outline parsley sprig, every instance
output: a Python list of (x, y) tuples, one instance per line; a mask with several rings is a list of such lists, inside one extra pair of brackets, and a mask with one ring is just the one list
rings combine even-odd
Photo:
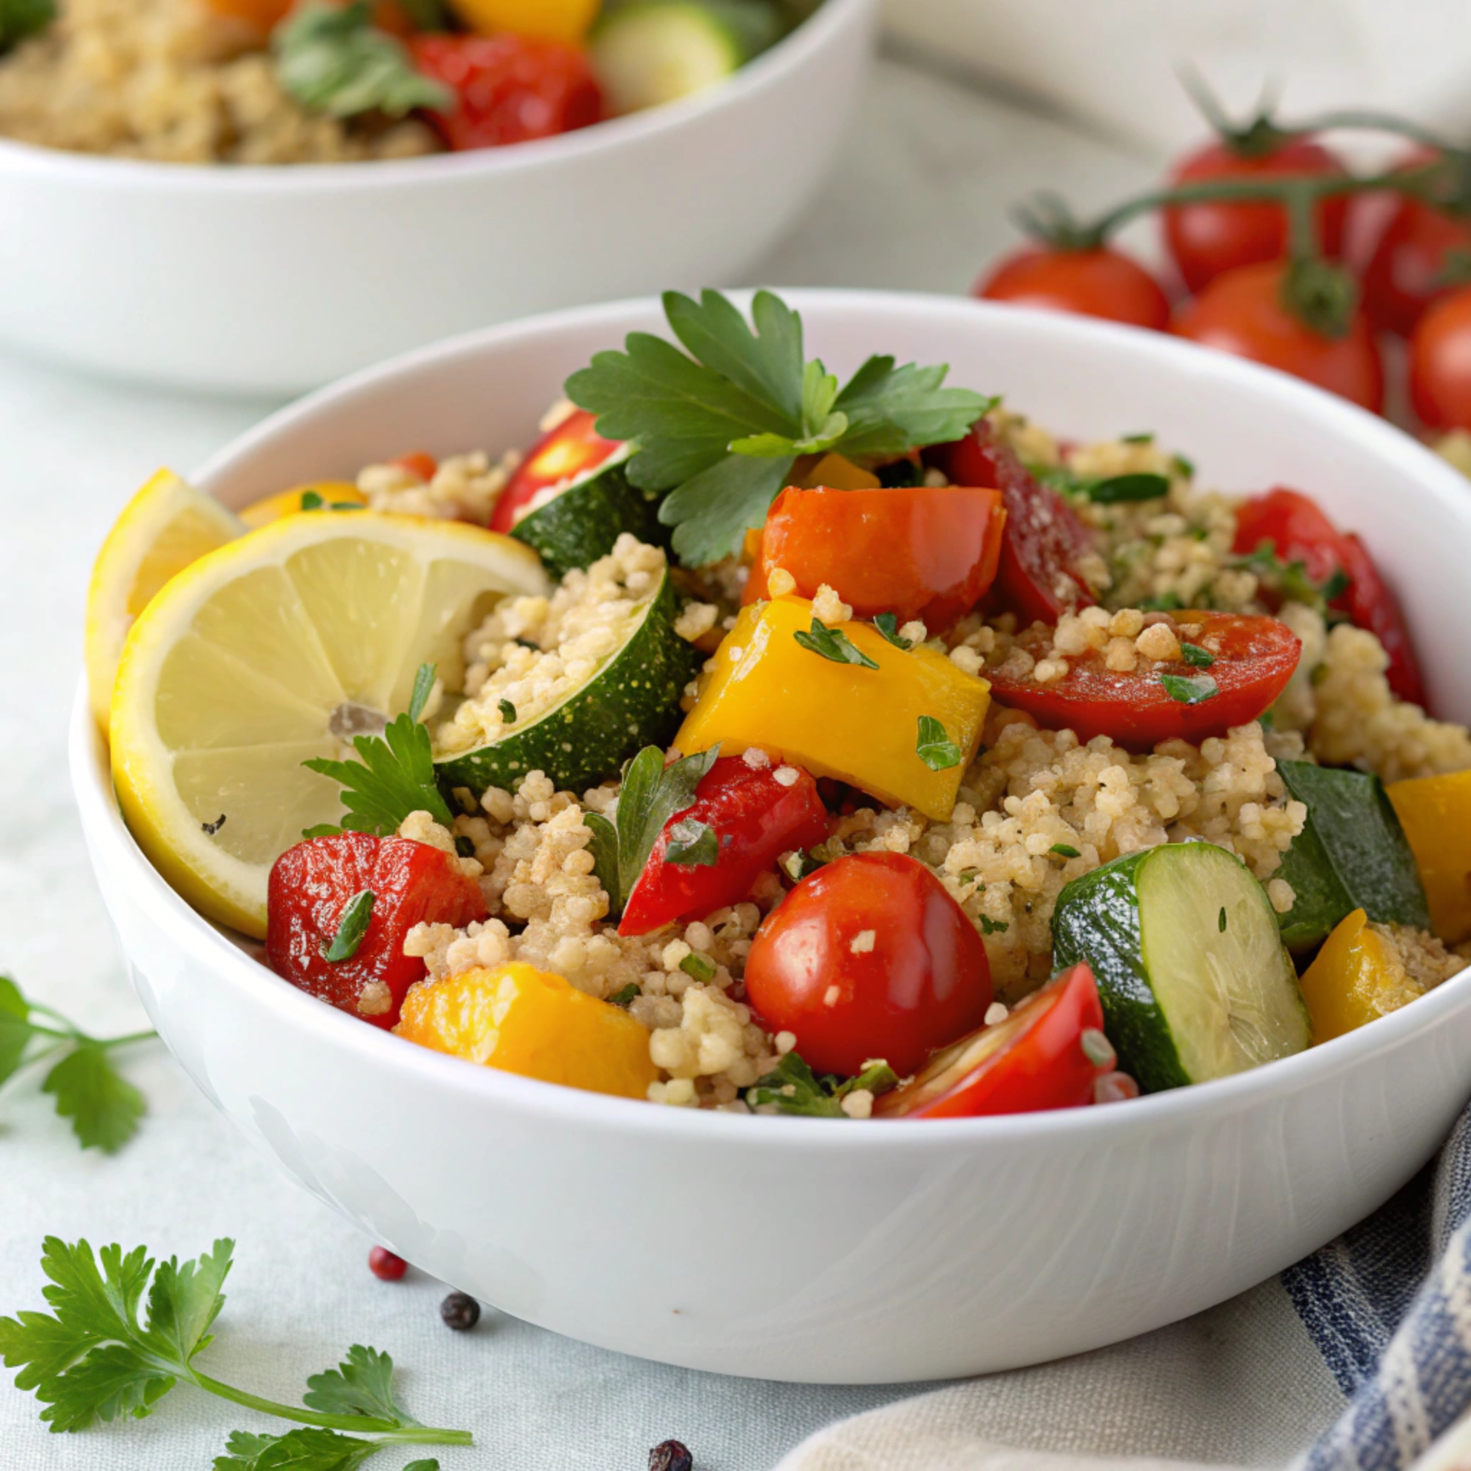
[(963, 752), (949, 737), (942, 722), (934, 716), (923, 714), (918, 717), (918, 727), (916, 751), (921, 761), (931, 770), (937, 772), (954, 768), (960, 764), (963, 758)]
[(435, 682), (436, 666), (424, 663), (417, 672), (408, 710), (389, 722), (381, 736), (362, 734), (351, 738), (358, 760), (315, 758), (302, 762), (306, 768), (342, 783), (341, 799), (348, 812), (340, 824), (319, 824), (303, 831), (303, 838), (334, 836), (349, 830), (391, 837), (411, 812), (426, 811), (445, 827), (453, 825), (453, 817), (437, 784), (430, 735), (420, 720)]
[(17, 1371), (16, 1388), (33, 1391), (45, 1407), (40, 1417), (55, 1432), (81, 1431), (99, 1421), (149, 1416), (160, 1399), (178, 1385), (187, 1384), (258, 1412), (297, 1422), (300, 1427), (278, 1435), (238, 1431), (230, 1436), (226, 1452), (214, 1460), (214, 1471), (351, 1471), (379, 1450), (390, 1446), (472, 1444), (470, 1432), (423, 1426), (395, 1399), (391, 1357), (355, 1344), (337, 1368), (309, 1377), (302, 1407), (274, 1402), (211, 1377), (194, 1362), (213, 1341), (211, 1329), (225, 1301), (221, 1290), (232, 1265), (233, 1241), (222, 1239), (196, 1261), (154, 1260), (142, 1246), (125, 1253), (119, 1245), (104, 1246), (97, 1255), (84, 1239), (72, 1244), (51, 1236), (44, 1241), (41, 1266), (50, 1284), (41, 1290), (52, 1312), (26, 1311), (0, 1319), (0, 1360)]
[(58, 1115), (69, 1120), (74, 1134), (83, 1148), (97, 1147), (110, 1154), (119, 1150), (134, 1134), (146, 1107), (142, 1095), (119, 1074), (111, 1058), (115, 1049), (154, 1038), (151, 1029), (109, 1039), (98, 1039), (82, 1031), (60, 1013), (25, 996), (15, 982), (0, 975), (0, 1085), (33, 1066), (52, 1061), (41, 1083), (42, 1091), (54, 1097)]
[[(642, 749), (625, 768), (612, 819), (598, 813), (587, 813), (584, 820), (593, 835), (590, 849), (595, 859), (595, 873), (610, 899), (610, 915), (620, 915), (663, 829), (673, 816), (694, 804), (697, 787), (718, 756), (718, 746), (665, 766), (663, 750), (651, 745)], [(696, 857), (682, 860), (698, 863), (706, 860)]]
[(664, 313), (681, 348), (649, 333), (629, 333), (623, 351), (604, 351), (567, 380), (566, 393), (577, 405), (598, 415), (598, 433), (638, 445), (626, 471), (635, 487), (664, 495), (659, 520), (674, 527), (673, 546), (686, 566), (715, 563), (737, 549), (745, 529), (759, 525), (800, 456), (835, 452), (850, 457), (893, 457), (922, 446), (956, 440), (995, 403), (969, 390), (942, 387), (948, 367), (899, 366), (892, 356), (872, 356), (843, 387), (819, 360), (805, 360), (801, 317), (769, 290), (755, 293), (749, 325), (737, 307), (718, 291), (705, 290), (698, 301), (673, 291), (663, 295)]
[(818, 1076), (796, 1052), (788, 1052), (775, 1068), (747, 1091), (747, 1101), (753, 1106), (773, 1105), (782, 1113), (817, 1117), (846, 1118), (841, 1101), (851, 1093), (862, 1088), (877, 1094), (895, 1087), (899, 1078), (885, 1060), (869, 1061), (858, 1075), (844, 1080), (834, 1075)]
[(796, 630), (793, 634), (794, 640), (803, 648), (832, 662), (851, 664), (870, 669), (879, 669), (879, 664), (857, 647), (840, 628), (831, 628), (814, 615), (811, 620), (810, 630)]

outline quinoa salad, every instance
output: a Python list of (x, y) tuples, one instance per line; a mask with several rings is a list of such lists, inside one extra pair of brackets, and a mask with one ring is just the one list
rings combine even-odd
[[(1401, 608), (1364, 543), (1297, 487), (1208, 488), (1182, 450), (1141, 431), (1087, 445), (1027, 419), (1024, 406), (944, 385), (944, 372), (874, 357), (846, 386), (801, 356), (801, 322), (770, 294), (757, 295), (754, 333), (726, 300), (665, 299), (678, 347), (638, 333), (573, 376), (532, 443), (369, 464), (352, 480), (263, 490), (234, 533), (165, 583), (133, 626), (99, 696), (123, 813), (151, 859), (203, 913), (262, 942), (262, 960), (291, 984), (365, 1022), (476, 1065), (656, 1104), (745, 1113), (913, 1120), (1092, 1105), (1225, 1076), (1305, 1051), (1409, 1004), (1465, 967), (1471, 924), (1471, 734), (1434, 716)], [(291, 749), (259, 705), (290, 688), (293, 711), (313, 703), (291, 653), (231, 644), (255, 699), (193, 690), (210, 736), (186, 737), (169, 681), (223, 619), (233, 589), (285, 567), (336, 672), (318, 734)], [(394, 649), (390, 676), (352, 686), (332, 645), (333, 559), (347, 544), (474, 565), (452, 610), (426, 616), (434, 577), (420, 578), (416, 603), (351, 634), (353, 659), (376, 637)]]

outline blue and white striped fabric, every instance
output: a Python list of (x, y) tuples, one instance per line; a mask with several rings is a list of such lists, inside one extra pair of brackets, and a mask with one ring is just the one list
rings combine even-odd
[(1282, 1275), (1299, 1316), (1349, 1401), (1342, 1415), (1299, 1461), (1294, 1471), (1404, 1471), (1471, 1408), (1471, 1113), (1461, 1118), (1437, 1160), (1378, 1213)]

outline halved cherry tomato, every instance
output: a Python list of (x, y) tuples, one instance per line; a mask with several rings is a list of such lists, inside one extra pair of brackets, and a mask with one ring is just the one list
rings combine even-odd
[(427, 483), (432, 481), (438, 470), (438, 463), (435, 457), (423, 451), (415, 451), (395, 458), (389, 463)]
[[(1161, 211), (1165, 243), (1188, 289), (1196, 294), (1222, 273), (1245, 265), (1278, 260), (1287, 254), (1288, 216), (1281, 204), (1217, 202), (1178, 206)], [(1175, 167), (1170, 180), (1178, 185), (1223, 180), (1261, 180), (1292, 176), (1325, 176), (1345, 173), (1340, 158), (1309, 137), (1290, 138), (1263, 152), (1244, 153), (1224, 140), (1210, 143), (1187, 156)], [(1341, 252), (1348, 207), (1347, 195), (1320, 201), (1317, 212), (1322, 251), (1332, 258)]]
[(1339, 571), (1348, 579), (1346, 588), (1332, 599), (1330, 606), (1348, 615), (1351, 622), (1376, 634), (1390, 659), (1386, 677), (1398, 698), (1424, 706), (1426, 701), (1424, 684), (1407, 624), (1398, 603), (1357, 534), (1341, 533), (1310, 497), (1299, 492), (1279, 487), (1263, 495), (1247, 499), (1238, 509), (1234, 551), (1249, 555), (1266, 541), (1283, 562), (1301, 561), (1309, 578), (1325, 584)]
[[(266, 955), (271, 968), (294, 986), (385, 1030), (397, 1024), (401, 1003), (410, 986), (427, 974), (423, 959), (404, 955), (404, 939), (417, 923), (445, 923), (459, 928), (489, 915), (478, 881), (460, 873), (454, 856), (432, 846), (400, 838), (349, 832), (300, 842), (278, 857), (269, 877)], [(350, 900), (366, 889), (375, 894), (366, 931), (352, 956), (333, 963), (323, 954), (337, 934)]]
[(1345, 333), (1335, 338), (1307, 327), (1282, 301), (1284, 263), (1269, 262), (1237, 268), (1215, 277), (1200, 295), (1177, 310), (1170, 331), (1201, 344), (1280, 369), (1377, 413), (1382, 406), (1384, 377), (1381, 355), (1362, 309), (1355, 311)]
[(976, 283), (972, 294), (979, 298), (1092, 316), (1161, 331), (1168, 324), (1169, 304), (1162, 287), (1144, 267), (1121, 252), (1106, 247), (1078, 250), (1032, 246), (1009, 255)]
[(1063, 611), (1096, 602), (1091, 590), (1078, 568), (1080, 560), (1094, 549), (1088, 528), (1055, 490), (1036, 481), (1008, 445), (998, 438), (987, 421), (982, 418), (964, 439), (939, 449), (940, 460), (952, 482), (965, 486), (993, 486), (1000, 490), (1007, 518), (991, 600), (999, 609), (1016, 612), (1024, 623), (1034, 621), (1055, 623)]
[[(984, 671), (997, 702), (1029, 712), (1045, 728), (1074, 730), (1083, 742), (1101, 734), (1130, 749), (1147, 750), (1168, 739), (1182, 738), (1195, 743), (1252, 721), (1268, 709), (1292, 677), (1301, 652), (1301, 642), (1283, 623), (1268, 617), (1193, 610), (1168, 615), (1177, 637), (1207, 651), (1214, 661), (1204, 668), (1181, 661), (1164, 667), (1140, 658), (1141, 668), (1132, 673), (1109, 671), (1101, 652), (1066, 656), (1068, 671), (1059, 681), (1043, 684), (1007, 673), (1005, 665)], [(1017, 642), (1031, 653), (1050, 643), (1052, 630), (1036, 627), (1022, 634)], [(1183, 686), (1165, 680), (1172, 675), (1199, 683)], [(1206, 680), (1216, 687), (1208, 693)]]
[[(796, 780), (789, 785), (775, 777), (780, 761), (754, 768), (742, 757), (719, 757), (698, 785), (694, 804), (673, 817), (658, 837), (645, 867), (628, 900), (618, 930), (623, 936), (641, 935), (676, 921), (688, 922), (745, 899), (759, 875), (771, 869), (782, 852), (816, 846), (828, 836), (831, 823), (812, 775), (795, 766)], [(674, 828), (691, 820), (708, 826), (715, 834), (717, 856), (713, 864), (682, 864), (666, 860)]]
[(1081, 962), (1017, 1005), (1003, 1021), (977, 1031), (936, 1055), (910, 1083), (875, 1100), (875, 1115), (891, 1118), (949, 1118), (1030, 1112), (1092, 1104), (1099, 1080), (1111, 1075), (1116, 1061), (1103, 1033), (1104, 1019), (1094, 977), (1088, 964)]
[(622, 447), (620, 442), (606, 439), (595, 432), (596, 415), (583, 410), (575, 410), (538, 440), (530, 449), (498, 497), (489, 522), (490, 530), (510, 532), (540, 491), (595, 468)]
[(795, 578), (797, 594), (812, 599), (822, 584), (830, 585), (863, 618), (890, 611), (903, 623), (919, 617), (933, 633), (950, 625), (976, 605), (995, 578), (1006, 518), (1000, 491), (991, 489), (919, 486), (852, 490), (786, 488), (773, 504), (761, 535), (760, 554), (748, 580), (743, 602), (767, 596), (767, 577), (781, 567)]
[(585, 51), (559, 42), (503, 32), (495, 35), (431, 34), (416, 36), (410, 43), (415, 63), (424, 74), (452, 89), (458, 102), (454, 110), (426, 114), (452, 150), (471, 150), (560, 135), (599, 122), (604, 115), (603, 92)]
[(916, 859), (895, 853), (869, 852), (836, 859), (801, 881), (764, 922), (748, 954), (745, 981), (748, 1000), (770, 1032), (792, 1031), (798, 1053), (817, 1071), (853, 1076), (870, 1060), (885, 1059), (900, 1076), (917, 1071), (931, 1052), (980, 1025), (992, 998), (989, 964), (978, 931), (933, 873)]

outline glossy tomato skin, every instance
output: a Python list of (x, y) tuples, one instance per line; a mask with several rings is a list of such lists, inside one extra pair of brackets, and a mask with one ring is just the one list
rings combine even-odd
[(996, 487), (1001, 493), (1006, 519), (990, 606), (1017, 613), (1024, 624), (1033, 621), (1055, 623), (1062, 612), (1096, 602), (1078, 566), (1094, 549), (1088, 528), (1055, 490), (1038, 482), (983, 418), (964, 439), (940, 448), (937, 456), (951, 481), (959, 485)]
[(1168, 325), (1169, 303), (1161, 286), (1144, 267), (1125, 254), (1105, 247), (1083, 251), (1034, 246), (1011, 253), (977, 283), (972, 294), (979, 298), (1091, 316), (1149, 329), (1162, 330)]
[(596, 123), (604, 117), (603, 93), (586, 53), (574, 46), (505, 32), (490, 36), (467, 34), (422, 34), (411, 39), (411, 52), (420, 71), (454, 91), (457, 106), (452, 110), (425, 114), (453, 151), (499, 146), (564, 134)]
[(622, 447), (621, 443), (601, 437), (595, 430), (596, 415), (584, 410), (575, 410), (538, 440), (529, 450), (497, 498), (489, 524), (491, 530), (509, 533), (538, 493), (544, 489), (597, 467)]
[[(404, 938), (417, 923), (444, 923), (460, 927), (489, 916), (478, 882), (461, 874), (454, 857), (435, 847), (395, 837), (383, 838), (351, 832), (299, 842), (276, 861), (269, 878), (266, 953), (271, 968), (293, 985), (376, 1026), (388, 1029), (396, 1025), (405, 993), (427, 973), (423, 960), (403, 954)], [(335, 936), (348, 901), (365, 889), (375, 894), (369, 927), (355, 954), (348, 960), (330, 963), (321, 954)]]
[(764, 922), (748, 955), (745, 980), (748, 1002), (770, 1032), (792, 1031), (798, 1052), (818, 1073), (857, 1074), (868, 1060), (885, 1059), (901, 1076), (917, 1071), (932, 1052), (979, 1026), (993, 997), (989, 967), (980, 934), (932, 872), (908, 855), (871, 852), (837, 858), (800, 882)]
[(1284, 266), (1272, 262), (1236, 268), (1215, 278), (1200, 296), (1180, 307), (1172, 322), (1171, 331), (1198, 343), (1285, 371), (1377, 413), (1382, 406), (1384, 382), (1382, 358), (1364, 312), (1356, 312), (1346, 333), (1336, 339), (1317, 333), (1298, 320), (1283, 304), (1281, 293)]
[[(1107, 670), (1101, 651), (1067, 658), (1068, 672), (1058, 681), (1043, 685), (1007, 674), (1004, 666), (983, 671), (998, 702), (1030, 713), (1045, 728), (1074, 730), (1082, 742), (1102, 734), (1128, 749), (1146, 751), (1166, 740), (1180, 738), (1196, 743), (1256, 719), (1269, 708), (1291, 678), (1300, 657), (1301, 643), (1283, 623), (1269, 617), (1191, 610), (1169, 615), (1178, 637), (1212, 652), (1215, 662), (1203, 670), (1181, 662), (1124, 673)], [(1219, 692), (1193, 705), (1173, 698), (1160, 676), (1211, 677)], [(1050, 638), (1050, 630), (1031, 630), (1018, 640), (1024, 648)]]
[(1390, 660), (1386, 676), (1397, 697), (1426, 707), (1424, 683), (1407, 624), (1397, 600), (1358, 535), (1341, 532), (1307, 495), (1279, 486), (1266, 494), (1248, 499), (1239, 506), (1233, 550), (1245, 556), (1267, 542), (1283, 562), (1301, 561), (1310, 579), (1323, 584), (1340, 570), (1348, 579), (1347, 587), (1330, 603), (1332, 608), (1347, 615), (1355, 625), (1376, 633)]
[(786, 488), (774, 502), (760, 537), (761, 550), (742, 597), (745, 603), (767, 595), (767, 578), (778, 567), (793, 575), (798, 595), (812, 599), (824, 583), (834, 588), (862, 619), (892, 611), (901, 624), (918, 617), (933, 634), (951, 625), (976, 605), (995, 579), (1006, 517), (1000, 492), (996, 489), (921, 486), (848, 490)]
[[(1287, 252), (1288, 224), (1285, 209), (1277, 203), (1204, 203), (1172, 207), (1161, 212), (1165, 244), (1189, 292), (1198, 293), (1219, 275), (1241, 266), (1283, 259)], [(1175, 185), (1227, 180), (1262, 180), (1290, 176), (1342, 175), (1344, 168), (1337, 156), (1310, 138), (1294, 138), (1261, 154), (1245, 155), (1219, 141), (1207, 144), (1181, 161), (1170, 178)], [(1317, 211), (1322, 253), (1335, 258), (1341, 253), (1348, 208), (1348, 196), (1321, 201)]]
[(941, 1053), (910, 1083), (876, 1099), (875, 1115), (888, 1118), (933, 1119), (1019, 1113), (1081, 1106), (1093, 1103), (1098, 1080), (1110, 1074), (1115, 1060), (1095, 1061), (1084, 1047), (1084, 1032), (1103, 1032), (1104, 1019), (1094, 977), (1087, 963), (1072, 967), (1015, 1007), (1004, 1020), (959, 1041)]
[[(697, 788), (695, 804), (672, 817), (655, 843), (647, 863), (628, 900), (617, 931), (624, 936), (642, 935), (672, 922), (690, 922), (747, 898), (758, 876), (772, 869), (781, 853), (816, 846), (829, 836), (830, 819), (811, 774), (793, 766), (798, 778), (789, 786), (775, 777), (780, 761), (753, 767), (742, 757), (718, 757)], [(719, 855), (714, 865), (682, 865), (665, 862), (672, 826), (691, 817), (713, 828), (719, 840)]]
[[(1400, 197), (1364, 268), (1363, 288), (1366, 311), (1374, 327), (1408, 337), (1429, 305), (1457, 289), (1446, 273), (1453, 252), (1471, 252), (1471, 217), (1451, 215), (1413, 198)], [(1408, 168), (1432, 161), (1436, 155), (1422, 150), (1411, 154), (1405, 161)]]
[(1471, 288), (1463, 288), (1430, 304), (1415, 327), (1411, 338), (1409, 383), (1413, 409), (1423, 425), (1431, 429), (1471, 429)]

